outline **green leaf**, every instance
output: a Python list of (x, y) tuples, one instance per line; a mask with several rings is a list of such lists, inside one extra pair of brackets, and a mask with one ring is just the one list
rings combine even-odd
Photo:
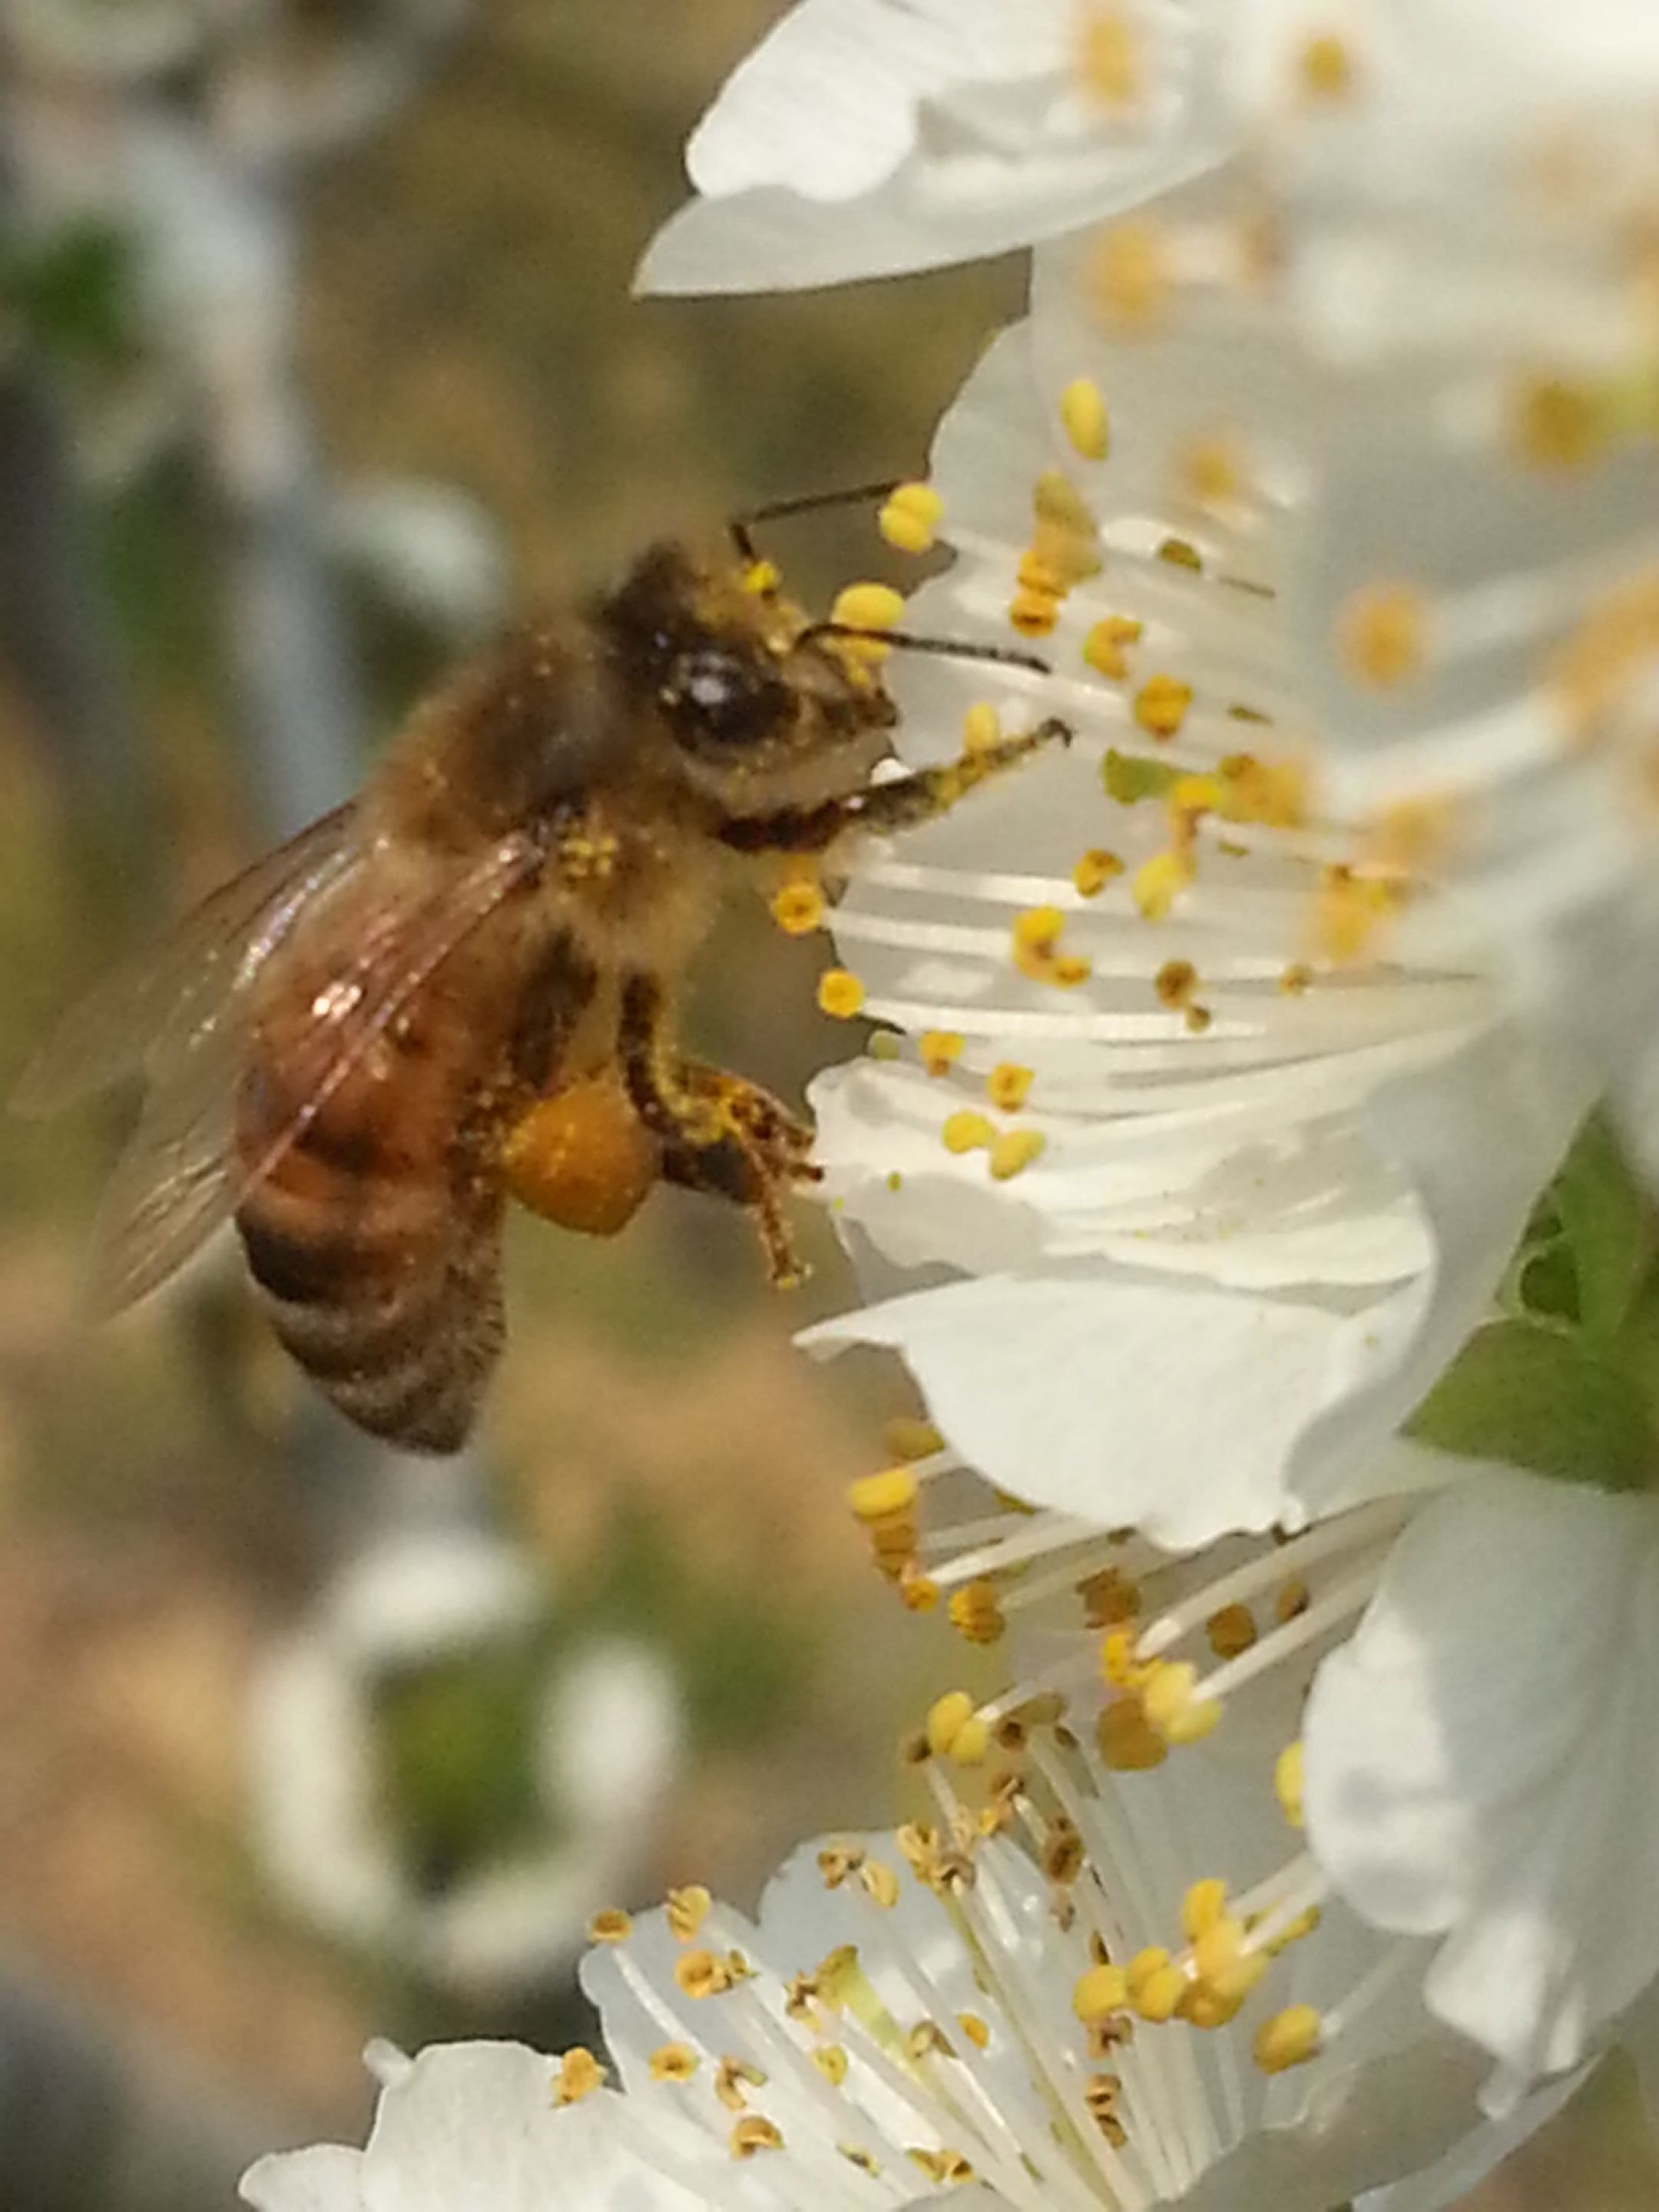
[(75, 359), (104, 364), (119, 356), (131, 342), (137, 321), (132, 291), (132, 248), (127, 234), (110, 224), (91, 219), (70, 225), (46, 241), (6, 251), (0, 258), (0, 304), (19, 318), (37, 343)]
[(1643, 1191), (1626, 1164), (1607, 1118), (1598, 1113), (1585, 1122), (1553, 1187), (1555, 1206), (1571, 1254), (1577, 1280), (1577, 1316), (1582, 1330), (1595, 1338), (1610, 1339), (1632, 1311), (1650, 1254), (1650, 1225)]
[(1616, 1491), (1644, 1488), (1656, 1463), (1655, 1442), (1644, 1394), (1636, 1379), (1582, 1339), (1523, 1322), (1504, 1321), (1481, 1329), (1468, 1344), (1411, 1420), (1410, 1431), (1419, 1441), (1459, 1455), (1504, 1462), (1553, 1479)]

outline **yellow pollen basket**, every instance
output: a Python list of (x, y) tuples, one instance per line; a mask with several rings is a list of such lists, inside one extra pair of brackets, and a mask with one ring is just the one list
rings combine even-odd
[(506, 1186), (518, 1202), (542, 1218), (581, 1233), (600, 1237), (617, 1234), (631, 1220), (655, 1184), (660, 1166), (660, 1147), (636, 1115), (619, 1073), (607, 1072), (572, 1084), (533, 1107), (511, 1131), (503, 1146), (501, 1162)]

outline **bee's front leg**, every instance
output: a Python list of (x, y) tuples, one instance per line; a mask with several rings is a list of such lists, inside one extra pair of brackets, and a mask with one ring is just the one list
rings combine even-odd
[(636, 1113), (663, 1146), (662, 1176), (683, 1187), (705, 1191), (744, 1206), (754, 1216), (774, 1283), (792, 1287), (805, 1275), (790, 1237), (784, 1201), (794, 1184), (820, 1178), (809, 1157), (814, 1132), (762, 1086), (703, 1063), (681, 1059), (673, 1049), (661, 989), (649, 976), (635, 975), (624, 983), (619, 1043), (626, 1084)]

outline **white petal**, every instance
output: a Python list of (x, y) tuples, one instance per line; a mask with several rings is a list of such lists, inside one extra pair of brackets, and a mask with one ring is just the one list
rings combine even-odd
[(1578, 2064), (1598, 2033), (1659, 1972), (1659, 1928), (1650, 1906), (1659, 1877), (1659, 1766), (1651, 1757), (1651, 1686), (1659, 1676), (1659, 1510), (1648, 1500), (1613, 1498), (1498, 1471), (1471, 1477), (1426, 1505), (1401, 1540), (1360, 1631), (1321, 1668), (1308, 1713), (1306, 1798), (1310, 1838), (1322, 1862), (1353, 1905), (1382, 1928), (1446, 1937), (1426, 1983), (1431, 2007), (1500, 2061), (1499, 2099), (1532, 2076)]
[(323, 2145), (262, 2157), (241, 2179), (239, 2194), (258, 2212), (365, 2212), (360, 2182), (363, 2154), (358, 2150), (331, 2145)]

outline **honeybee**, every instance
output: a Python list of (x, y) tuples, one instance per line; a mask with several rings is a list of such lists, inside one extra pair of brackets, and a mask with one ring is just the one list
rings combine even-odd
[(444, 1454), (463, 1443), (503, 1341), (500, 1246), (507, 1195), (571, 1229), (612, 1234), (664, 1178), (749, 1208), (777, 1282), (796, 1276), (783, 1200), (813, 1176), (811, 1128), (759, 1086), (682, 1054), (672, 1018), (678, 984), (727, 885), (790, 854), (831, 855), (844, 840), (923, 821), (1066, 732), (1053, 720), (945, 764), (872, 782), (896, 720), (868, 635), (807, 619), (738, 529), (736, 558), (703, 560), (673, 541), (648, 549), (614, 591), (505, 638), (419, 704), (360, 794), (240, 874), (74, 1012), (26, 1078), (16, 1103), (37, 1114), (140, 1068), (149, 1086), (140, 1121), (111, 1180), (94, 1239), (94, 1305), (111, 1314), (155, 1290), (229, 1218), (279, 1340), (343, 1415), (398, 1447)]

